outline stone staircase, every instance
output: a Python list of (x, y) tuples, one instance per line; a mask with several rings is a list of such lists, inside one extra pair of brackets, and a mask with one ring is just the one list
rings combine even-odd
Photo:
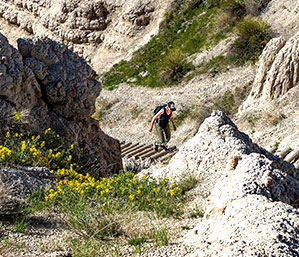
[(160, 148), (156, 152), (153, 148), (152, 145), (140, 144), (138, 143), (134, 144), (131, 142), (127, 142), (123, 141), (122, 143), (121, 141), (121, 155), (122, 157), (139, 159), (140, 160), (144, 160), (149, 159), (161, 162), (166, 162), (174, 155), (179, 151), (176, 147), (169, 148), (168, 152)]

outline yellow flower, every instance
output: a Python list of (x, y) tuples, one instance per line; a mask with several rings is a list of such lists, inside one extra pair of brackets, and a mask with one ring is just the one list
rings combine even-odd
[(51, 129), (52, 128), (49, 128), (45, 130), (44, 134), (46, 135)]
[(45, 145), (45, 141), (44, 141), (40, 144), (40, 145), (42, 149)]
[(161, 202), (161, 199), (160, 198), (155, 201), (160, 202)]
[(175, 193), (173, 189), (170, 189), (169, 192), (172, 197)]
[(10, 137), (10, 133), (11, 132), (7, 131), (6, 136), (6, 138), (9, 138)]
[(17, 133), (15, 133), (15, 137), (18, 137), (20, 135)]
[(69, 155), (67, 161), (70, 162), (72, 158), (72, 155)]
[(134, 178), (132, 180), (133, 184), (137, 184), (137, 180), (136, 177), (132, 177)]
[(14, 112), (15, 116), (14, 118), (15, 120), (19, 120), (20, 118), (20, 114), (18, 112)]
[(135, 196), (133, 195), (131, 195), (129, 196), (130, 200), (134, 200)]
[(137, 191), (137, 195), (141, 194), (141, 190), (139, 188)]
[(21, 152), (23, 153), (26, 148), (26, 143), (27, 142), (23, 141), (21, 143)]
[(26, 160), (22, 159), (22, 163), (25, 163), (25, 161)]
[(71, 147), (69, 148), (73, 149), (74, 148), (74, 144), (71, 144)]
[(170, 180), (167, 178), (169, 177), (166, 177), (162, 179), (162, 182)]

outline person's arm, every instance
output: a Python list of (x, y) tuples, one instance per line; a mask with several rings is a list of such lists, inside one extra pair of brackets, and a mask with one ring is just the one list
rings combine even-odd
[(173, 113), (172, 112), (170, 119), (172, 123), (174, 131), (176, 131), (176, 128), (173, 117)]
[(164, 109), (162, 108), (153, 118), (151, 122), (151, 126), (149, 130), (149, 132), (152, 132), (153, 126), (156, 119), (164, 113)]

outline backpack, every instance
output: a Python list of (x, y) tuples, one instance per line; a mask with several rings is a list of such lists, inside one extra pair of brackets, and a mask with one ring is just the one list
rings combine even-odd
[(156, 115), (161, 109), (166, 107), (167, 105), (168, 104), (163, 104), (158, 106), (154, 109), (153, 113)]

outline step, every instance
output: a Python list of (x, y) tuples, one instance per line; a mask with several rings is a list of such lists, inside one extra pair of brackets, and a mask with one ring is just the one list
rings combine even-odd
[(129, 157), (129, 158), (133, 156), (140, 154), (138, 153), (142, 153), (145, 151), (143, 150), (149, 149), (147, 150), (152, 150), (152, 147), (148, 145), (144, 146), (128, 154), (127, 153), (127, 157)]
[(144, 145), (139, 145), (137, 146), (136, 146), (122, 153), (123, 156), (125, 156), (132, 153), (137, 151), (137, 152), (144, 148), (146, 146)]
[(286, 155), (285, 160), (288, 162), (296, 162), (297, 158), (298, 160), (299, 154), (299, 150), (295, 151), (293, 151)]
[(285, 158), (286, 155), (292, 151), (292, 148), (291, 147), (287, 147), (281, 151), (277, 152), (277, 153), (281, 158)]

